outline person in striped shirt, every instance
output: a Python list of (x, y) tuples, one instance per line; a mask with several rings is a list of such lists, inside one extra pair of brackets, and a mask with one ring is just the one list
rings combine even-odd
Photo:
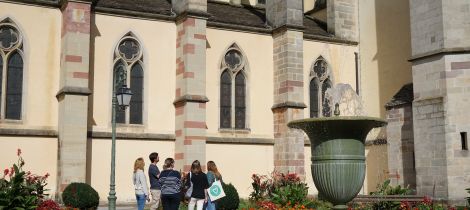
[(179, 171), (174, 170), (174, 158), (167, 158), (164, 163), (163, 170), (160, 174), (159, 180), (161, 187), (161, 198), (163, 210), (178, 210), (180, 202), (181, 180), (181, 175)]

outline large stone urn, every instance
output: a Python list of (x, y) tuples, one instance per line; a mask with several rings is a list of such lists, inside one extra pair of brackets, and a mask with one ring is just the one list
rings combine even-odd
[(292, 121), (287, 124), (292, 128), (302, 129), (309, 137), (311, 144), (312, 161), (311, 168), (314, 183), (320, 194), (334, 205), (333, 209), (347, 209), (346, 204), (354, 198), (361, 191), (365, 176), (365, 148), (364, 144), (367, 135), (372, 128), (379, 127), (386, 125), (385, 121), (378, 118), (353, 116), (345, 117), (328, 117), (314, 118)]

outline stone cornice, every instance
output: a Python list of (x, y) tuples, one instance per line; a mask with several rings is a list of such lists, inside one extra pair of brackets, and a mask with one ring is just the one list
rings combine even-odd
[(113, 8), (101, 7), (96, 6), (93, 10), (99, 14), (103, 14), (121, 16), (125, 16), (130, 17), (147, 19), (158, 20), (169, 21), (174, 22), (176, 18), (176, 16), (170, 16), (161, 14), (147, 13), (134, 11), (118, 9)]
[[(175, 139), (175, 135), (173, 134), (166, 134), (148, 133), (132, 132), (134, 133), (117, 132), (116, 134), (116, 138), (121, 139), (131, 139), (140, 140), (151, 140), (149, 141), (156, 140), (161, 140), (174, 141)], [(96, 131), (88, 131), (88, 137), (90, 137), (94, 139), (106, 139), (110, 140), (112, 137), (112, 133), (110, 132)]]
[(53, 2), (52, 1), (38, 0), (0, 0), (0, 2), (3, 2), (17, 4), (31, 5), (35, 5), (47, 7), (57, 8), (60, 6), (58, 0)]
[(288, 30), (302, 32), (305, 30), (305, 27), (303, 26), (291, 24), (286, 24), (282, 25), (271, 30), (273, 35), (279, 33), (281, 33)]
[(303, 109), (307, 107), (304, 102), (298, 102), (286, 101), (288, 102), (279, 103), (272, 106), (271, 110), (273, 110), (273, 111), (277, 109), (290, 108), (299, 109)]
[(193, 10), (187, 10), (177, 15), (175, 19), (175, 22), (178, 23), (185, 20), (187, 18), (194, 18), (207, 20), (211, 15), (208, 13), (203, 11)]
[(444, 48), (424, 53), (414, 55), (407, 61), (414, 62), (424, 59), (436, 56), (450, 55), (457, 54), (465, 54), (470, 53), (470, 47), (457, 47), (453, 48)]
[(55, 130), (49, 129), (35, 129), (25, 128), (27, 129), (21, 128), (0, 128), (0, 136), (14, 136), (33, 137), (57, 137), (59, 133)]
[(180, 106), (178, 105), (184, 104), (188, 102), (205, 103), (209, 101), (209, 100), (206, 96), (200, 95), (184, 95), (176, 99), (175, 100), (173, 103), (175, 106)]
[(56, 93), (56, 98), (58, 99), (64, 95), (80, 95), (87, 96), (91, 94), (92, 93), (89, 89), (84, 87), (80, 87), (66, 86), (59, 90), (57, 94)]
[(318, 41), (322, 41), (326, 42), (342, 44), (356, 46), (360, 43), (359, 42), (347, 40), (341, 39), (334, 37), (318, 36), (320, 35), (306, 34), (304, 32), (304, 39), (309, 40)]
[(223, 23), (211, 21), (208, 21), (207, 26), (212, 28), (221, 29), (227, 29), (236, 31), (247, 32), (253, 32), (263, 34), (271, 34), (272, 32), (273, 31), (269, 28), (262, 28), (249, 26), (239, 25), (227, 23)]

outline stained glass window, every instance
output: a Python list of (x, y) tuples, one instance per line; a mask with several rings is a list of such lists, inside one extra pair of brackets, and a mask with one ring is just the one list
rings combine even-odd
[(22, 98), (22, 93), (23, 71), (23, 59), (19, 53), (16, 52), (10, 56), (8, 64), (7, 77), (6, 100), (6, 111), (5, 118), (10, 119), (21, 120)]
[(22, 40), (21, 35), (16, 27), (8, 20), (0, 22), (0, 55), (7, 56), (5, 57), (0, 56), (0, 107), (4, 107), (4, 113), (0, 114), (3, 119), (21, 120), (22, 112), (22, 102), (23, 80), (23, 70), (22, 45)]
[(142, 124), (142, 120), (143, 94), (143, 70), (140, 64), (136, 63), (132, 68), (131, 73), (130, 87), (133, 94), (131, 98), (130, 107), (130, 124)]
[(221, 76), (221, 81), (220, 98), (221, 100), (220, 105), (221, 103), (220, 115), (221, 119), (220, 120), (220, 127), (223, 128), (231, 128), (231, 91), (232, 83), (230, 74), (226, 71), (224, 71)]
[(245, 76), (240, 72), (236, 75), (235, 82), (235, 128), (240, 129), (244, 129), (245, 127), (245, 116), (246, 112), (245, 99), (245, 93), (246, 89), (245, 84)]

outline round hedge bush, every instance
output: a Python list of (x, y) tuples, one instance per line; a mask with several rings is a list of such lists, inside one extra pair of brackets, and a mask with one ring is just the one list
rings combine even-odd
[(67, 207), (71, 207), (75, 208), (84, 209), (96, 208), (99, 204), (99, 196), (97, 192), (89, 185), (85, 183), (70, 183), (64, 190), (62, 194), (62, 200)]
[(222, 186), (226, 196), (216, 201), (216, 205), (217, 209), (226, 210), (233, 210), (238, 209), (240, 201), (239, 196), (239, 195), (236, 189), (233, 185), (229, 183), (229, 184), (222, 183)]

